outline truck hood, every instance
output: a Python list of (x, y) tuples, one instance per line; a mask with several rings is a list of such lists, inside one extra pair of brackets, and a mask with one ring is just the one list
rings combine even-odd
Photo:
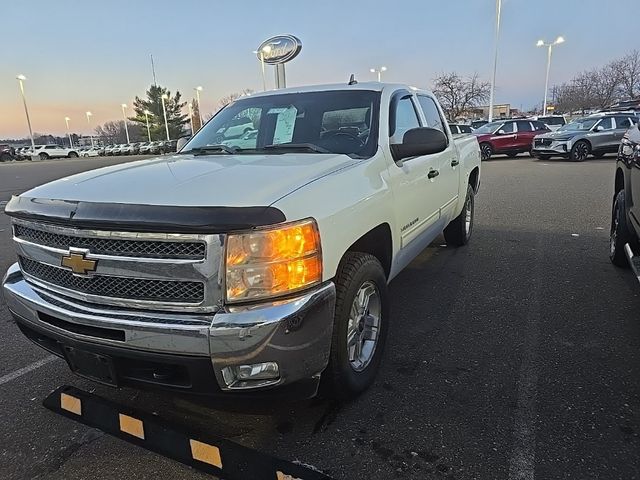
[(27, 197), (60, 200), (149, 205), (194, 206), (267, 206), (302, 186), (358, 162), (345, 155), (337, 154), (291, 154), (249, 155), (209, 155), (205, 156), (177, 155), (107, 167), (70, 176), (35, 188), (21, 195)]

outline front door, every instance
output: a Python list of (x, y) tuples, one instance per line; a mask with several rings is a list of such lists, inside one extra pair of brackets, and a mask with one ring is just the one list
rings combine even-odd
[(614, 124), (612, 117), (604, 117), (596, 123), (587, 137), (591, 144), (592, 152), (609, 152), (617, 149), (616, 145)]
[(501, 126), (493, 137), (491, 137), (491, 143), (493, 144), (495, 153), (501, 153), (515, 150), (514, 145), (516, 138), (517, 132), (514, 121), (507, 121)]
[(532, 123), (529, 121), (524, 120), (522, 121), (516, 121), (517, 132), (516, 136), (516, 140), (517, 150), (522, 152), (526, 152), (531, 149), (534, 136), (538, 134), (538, 132), (535, 132)]

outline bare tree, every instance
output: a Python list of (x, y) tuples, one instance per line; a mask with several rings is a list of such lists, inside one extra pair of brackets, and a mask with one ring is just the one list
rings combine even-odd
[(237, 99), (243, 96), (252, 94), (253, 90), (249, 89), (245, 89), (239, 92), (232, 93), (224, 96), (219, 100), (218, 105), (220, 109), (223, 108)]
[(622, 96), (628, 99), (633, 99), (640, 96), (640, 53), (638, 50), (634, 50), (619, 61), (618, 68), (621, 70), (620, 75), (620, 88)]
[[(123, 120), (118, 121), (108, 121), (94, 129), (96, 136), (100, 138), (104, 143), (115, 144), (119, 144), (126, 143), (127, 139)], [(136, 142), (141, 141), (141, 132), (140, 127), (136, 124), (128, 122), (127, 126), (129, 131), (130, 142)]]
[(477, 107), (482, 103), (486, 102), (490, 94), (490, 83), (485, 81), (480, 80), (477, 73), (465, 78), (454, 72), (443, 73), (434, 79), (433, 84), (433, 92), (438, 98), (446, 113), (450, 120), (454, 120), (458, 117), (470, 111), (473, 107)]

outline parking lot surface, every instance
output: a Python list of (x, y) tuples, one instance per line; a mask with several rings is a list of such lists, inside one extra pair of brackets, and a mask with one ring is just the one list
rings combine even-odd
[[(497, 158), (483, 163), (481, 190), (476, 200), (475, 230), (470, 245), (459, 249), (447, 248), (437, 240), (391, 283), (392, 321), (381, 372), (374, 386), (353, 402), (342, 405), (323, 400), (288, 405), (257, 402), (231, 406), (152, 393), (104, 388), (71, 375), (62, 360), (53, 358), (28, 342), (18, 331), (4, 304), (0, 304), (0, 405), (0, 478), (14, 479), (208, 478), (199, 472), (56, 415), (41, 407), (41, 401), (52, 389), (66, 383), (157, 414), (196, 432), (212, 432), (260, 451), (309, 464), (338, 479), (640, 479), (640, 286), (630, 272), (613, 267), (607, 259), (614, 158), (577, 163), (521, 157), (514, 159)], [(123, 158), (101, 158), (0, 165), (0, 202), (31, 186), (81, 170), (128, 160)], [(14, 261), (8, 217), (0, 213), (0, 269), (4, 270)]]

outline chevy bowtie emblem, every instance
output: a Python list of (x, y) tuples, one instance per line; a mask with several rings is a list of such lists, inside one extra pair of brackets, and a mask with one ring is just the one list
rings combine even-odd
[(70, 251), (68, 255), (63, 255), (61, 262), (61, 266), (71, 270), (75, 274), (86, 275), (90, 272), (96, 272), (97, 261), (88, 259), (85, 258), (87, 252), (78, 252)]

